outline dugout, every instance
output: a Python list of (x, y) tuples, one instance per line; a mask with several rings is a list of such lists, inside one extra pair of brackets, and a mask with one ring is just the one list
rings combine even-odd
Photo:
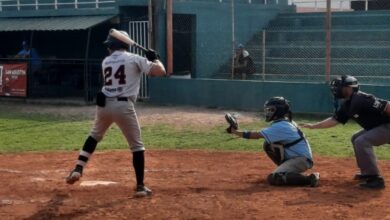
[[(72, 98), (83, 99), (86, 101), (91, 101), (96, 91), (99, 87), (101, 83), (101, 69), (100, 65), (101, 61), (107, 54), (107, 49), (101, 44), (106, 38), (109, 29), (113, 27), (119, 28), (119, 18), (115, 15), (96, 15), (92, 16), (77, 16), (43, 17), (4, 18), (0, 19), (0, 38), (2, 42), (0, 50), (0, 63), (7, 64), (25, 62), (29, 63), (27, 86), (27, 98)], [(32, 68), (32, 63), (31, 59), (15, 59), (15, 55), (21, 50), (23, 41), (28, 42), (29, 45), (36, 50), (39, 55), (41, 62), (40, 68)]]

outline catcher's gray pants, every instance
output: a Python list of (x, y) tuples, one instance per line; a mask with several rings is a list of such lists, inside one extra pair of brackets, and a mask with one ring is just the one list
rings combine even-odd
[(370, 130), (361, 130), (354, 134), (351, 139), (355, 153), (356, 161), (357, 159), (357, 164), (361, 171), (361, 174), (366, 175), (379, 175), (380, 173), (376, 161), (376, 157), (374, 153), (373, 146), (379, 146), (390, 142), (390, 122), (377, 127)]
[(313, 164), (305, 157), (297, 157), (289, 159), (277, 167), (272, 173), (300, 173), (304, 172), (309, 169), (312, 168)]
[(99, 142), (101, 141), (105, 133), (112, 123), (116, 123), (122, 132), (125, 137), (132, 152), (143, 151), (145, 150), (143, 142), (141, 140), (141, 132), (139, 124), (134, 105), (137, 97), (130, 97), (128, 101), (118, 101), (117, 98), (111, 98), (107, 97), (105, 107), (101, 107), (97, 106), (94, 125), (91, 131), (90, 136)]

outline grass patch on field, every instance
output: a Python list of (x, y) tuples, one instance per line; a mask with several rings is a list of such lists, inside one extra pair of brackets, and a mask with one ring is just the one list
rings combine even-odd
[[(51, 114), (27, 113), (23, 113), (16, 111), (0, 110), (0, 153), (12, 152), (37, 151), (79, 150), (88, 134), (93, 122), (90, 118), (86, 119), (81, 117), (63, 116)], [(218, 150), (241, 151), (261, 151), (263, 140), (251, 140), (241, 139), (229, 134), (225, 133), (225, 126), (205, 127), (187, 127), (179, 128), (163, 124), (153, 124), (155, 125), (142, 126), (142, 134), (143, 140), (148, 149), (199, 149)], [(310, 142), (314, 154), (321, 155), (343, 157), (351, 157), (354, 155), (350, 139), (353, 133), (360, 129), (355, 123), (350, 123), (344, 126), (338, 126), (332, 129), (314, 130), (303, 129)], [(116, 126), (112, 126), (107, 133), (103, 141), (99, 143), (98, 149), (127, 149), (128, 147), (126, 142), (120, 131)], [(241, 124), (241, 128), (249, 130), (258, 130), (268, 124), (260, 121), (253, 123)], [(390, 149), (388, 145), (376, 149), (379, 159), (390, 159)], [(310, 122), (319, 121), (318, 117), (309, 117), (299, 116), (295, 121), (302, 122)]]

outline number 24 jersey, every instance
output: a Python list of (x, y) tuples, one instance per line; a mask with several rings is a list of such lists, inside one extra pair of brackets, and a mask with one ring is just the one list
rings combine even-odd
[(115, 51), (109, 56), (104, 59), (102, 63), (102, 67), (104, 84), (102, 88), (102, 92), (108, 97), (124, 97), (137, 96), (139, 91), (140, 85), (140, 80), (143, 73), (148, 74), (152, 67), (153, 63), (147, 60), (147, 59), (136, 54), (130, 53), (126, 51)]

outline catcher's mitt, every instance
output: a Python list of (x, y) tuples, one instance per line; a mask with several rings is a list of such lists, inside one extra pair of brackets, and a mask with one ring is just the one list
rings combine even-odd
[(227, 122), (229, 125), (229, 127), (225, 130), (229, 133), (232, 133), (231, 128), (234, 128), (236, 131), (238, 128), (238, 123), (236, 119), (232, 114), (228, 113), (226, 113), (225, 116), (225, 118)]

